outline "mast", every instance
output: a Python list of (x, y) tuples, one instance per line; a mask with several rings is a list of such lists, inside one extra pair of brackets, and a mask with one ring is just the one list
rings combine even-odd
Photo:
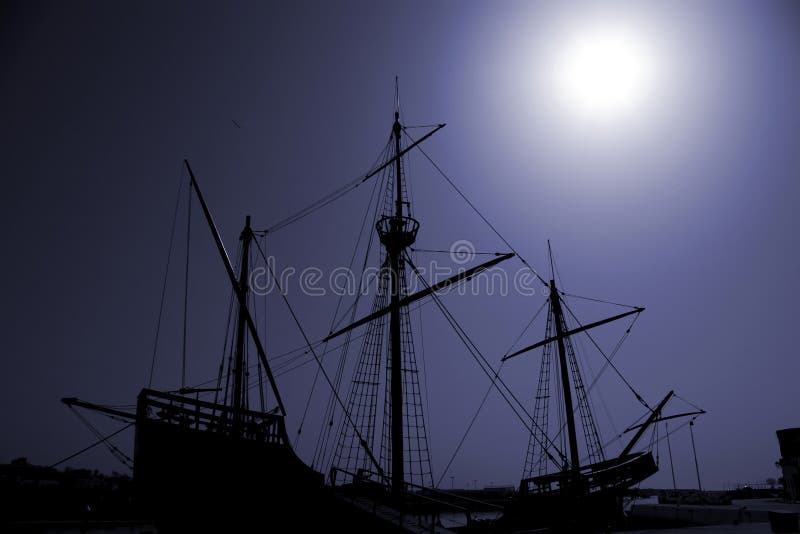
[(269, 364), (254, 321), (247, 308), (246, 297), (239, 285), (228, 255), (208, 207), (205, 201), (195, 176), (187, 160), (183, 160), (190, 176), (193, 187), (202, 208), (230, 281), (240, 305), (240, 312), (244, 312), (243, 316), (272, 389), (281, 416), (286, 416), (286, 411)]
[(237, 323), (234, 369), (233, 405), (234, 411), (234, 428), (238, 428), (242, 410), (245, 404), (243, 396), (244, 362), (244, 355), (246, 343), (246, 323), (244, 317), (247, 312), (246, 307), (246, 298), (249, 291), (249, 250), (253, 235), (250, 225), (250, 217), (249, 214), (246, 218), (245, 226), (241, 233), (240, 238), (242, 245), (240, 264), (239, 285), (244, 298), (239, 303), (239, 313)]
[[(355, 411), (351, 431), (343, 425), (333, 460), (337, 463), (342, 462), (348, 470), (354, 472), (362, 468), (366, 460), (361, 450), (372, 460), (369, 444), (363, 436), (371, 437), (376, 425), (375, 411), (379, 397), (377, 377), (379, 372), (385, 379), (385, 394), (380, 397), (384, 403), (383, 430), (381, 436), (381, 460), (392, 497), (399, 499), (406, 490), (406, 466), (420, 466), (420, 470), (409, 468), (409, 482), (415, 482), (417, 476), (424, 485), (432, 477), (415, 360), (407, 309), (409, 304), (467, 279), (499, 262), (509, 259), (514, 254), (506, 254), (413, 293), (407, 295), (406, 249), (415, 242), (419, 224), (411, 215), (403, 177), (402, 157), (442, 128), (441, 123), (419, 139), (402, 148), (401, 139), (403, 133), (396, 90), (396, 104), (389, 141), (389, 157), (363, 177), (362, 182), (385, 171), (388, 182), (384, 193), (385, 206), (375, 226), (383, 250), (380, 282), (371, 313), (325, 337), (326, 341), (368, 324), (367, 336), (374, 336), (364, 342), (352, 382), (351, 399), (346, 412)], [(380, 363), (382, 359), (386, 362), (385, 372)]]
[(576, 434), (576, 430), (567, 363), (567, 358), (564, 341), (565, 335), (565, 326), (563, 322), (563, 314), (559, 295), (557, 291), (554, 279), (550, 279), (550, 299), (554, 316), (556, 330), (559, 355), (560, 370), (567, 424), (571, 463), (571, 468), (576, 474), (580, 466), (580, 462)]
[[(401, 323), (399, 302), (400, 298), (400, 255), (405, 247), (402, 239), (390, 239), (386, 245), (390, 267), (391, 309), (390, 316), (391, 394), (391, 447), (392, 469), (392, 494), (396, 497), (400, 495), (404, 488), (403, 413), (402, 370)], [(403, 230), (402, 176), (401, 171), (400, 145), (401, 127), (399, 120), (399, 111), (395, 111), (393, 130), (395, 141), (395, 173), (396, 189), (395, 214), (391, 224), (392, 233), (400, 237)]]

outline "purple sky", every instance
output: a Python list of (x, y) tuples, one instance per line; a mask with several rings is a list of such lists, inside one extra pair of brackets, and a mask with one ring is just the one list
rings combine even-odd
[[(424, 148), (528, 261), (546, 274), (546, 239), (551, 238), (566, 291), (648, 307), (614, 363), (653, 405), (670, 389), (709, 411), (694, 427), (704, 487), (777, 477), (777, 429), (799, 425), (797, 378), (800, 374), (793, 329), (800, 265), (797, 242), (800, 114), (800, 9), (795, 2), (684, 2), (594, 6), (592, 12), (657, 21), (658, 39), (670, 44), (670, 77), (634, 131), (621, 128), (592, 133), (559, 119), (536, 89), (538, 53), (559, 23), (587, 16), (588, 5), (563, 3), (407, 2), (257, 2), (216, 5), (143, 2), (5, 3), (0, 10), (0, 136), (0, 218), (6, 242), (2, 274), (1, 462), (20, 456), (47, 465), (93, 441), (90, 434), (58, 399), (66, 395), (109, 404), (131, 404), (148, 377), (170, 224), (182, 158), (190, 159), (228, 247), (233, 250), (245, 213), (262, 229), (370, 169), (391, 128), (395, 74), (399, 76), (404, 119), (407, 124), (448, 123)], [(488, 383), (431, 305), (422, 308), (434, 474), (439, 476)], [(317, 266), (326, 272), (349, 259), (370, 191), (361, 189), (267, 240), (280, 268)], [(466, 238), (480, 250), (507, 250), (417, 153), (407, 167), (421, 229), (418, 246), (438, 250)], [(513, 484), (520, 476), (527, 440), (523, 429), (494, 394), (451, 471), (456, 484)], [(206, 229), (194, 220), (190, 382), (213, 377), (221, 343), (228, 287)], [(543, 296), (449, 295), (444, 300), (495, 364), (543, 301)], [(170, 288), (155, 385), (173, 389), (178, 379), (181, 289), (176, 270)], [(290, 289), (290, 299), (313, 339), (326, 335), (336, 302), (334, 297), (308, 297)], [(279, 300), (271, 296), (267, 350), (276, 354), (303, 344)], [(598, 386), (618, 430), (640, 415), (628, 392), (609, 373)], [(278, 378), (294, 433), (314, 370), (310, 366)], [(530, 404), (537, 374), (538, 354), (507, 363), (509, 384)], [(687, 428), (671, 438), (678, 485), (696, 485)], [(121, 469), (106, 451), (98, 449), (70, 464)], [(644, 485), (667, 486), (672, 483), (662, 447), (662, 470)], [(598, 336), (610, 348), (625, 326), (617, 324)], [(605, 438), (614, 436), (603, 410), (596, 416)], [(587, 322), (616, 311), (586, 307)], [(541, 324), (521, 341), (534, 342), (544, 334)], [(298, 448), (303, 456), (314, 444), (307, 436)], [(131, 454), (131, 433), (117, 440)], [(587, 351), (588, 366), (598, 368), (597, 354)]]

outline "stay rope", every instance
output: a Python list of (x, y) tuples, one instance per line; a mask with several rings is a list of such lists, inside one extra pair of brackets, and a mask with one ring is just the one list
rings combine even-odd
[(178, 187), (178, 191), (176, 197), (175, 206), (171, 226), (167, 257), (161, 293), (160, 302), (154, 341), (152, 358), (148, 382), (148, 388), (152, 387), (160, 333), (163, 314), (166, 294), (169, 270), (171, 259), (178, 213), (180, 205), (181, 194), (183, 188), (184, 176), (182, 171), (183, 166), (182, 163), (179, 170)]
[[(440, 487), (442, 481), (448, 472), (452, 464), (466, 440), (488, 398), (489, 395), (495, 386), (493, 381), (487, 389), (477, 409), (449, 460), (435, 487)], [(532, 325), (548, 303), (546, 299), (506, 352), (506, 354), (509, 354)], [(506, 362), (501, 359), (501, 362), (497, 372), (499, 374), (502, 370)]]
[[(492, 381), (492, 385), (497, 390), (526, 429), (534, 436), (532, 428), (538, 426), (524, 406), (499, 376), (499, 372), (494, 369), (463, 328), (443, 303), (435, 292), (431, 292), (431, 297), (468, 351), (484, 373)], [(548, 450), (551, 446), (561, 457), (565, 458), (563, 454), (549, 437), (545, 436), (551, 444), (547, 445), (541, 442), (539, 438), (534, 438), (539, 442), (549, 459), (560, 469), (561, 465)], [(406, 255), (405, 259), (427, 290), (430, 286), (412, 261)], [(529, 425), (528, 421), (532, 421), (533, 427)]]
[[(456, 185), (453, 181), (418, 144), (415, 148), (419, 150), (442, 177), (494, 233), (520, 260), (543, 284), (547, 285), (547, 282), (528, 262), (509, 242)], [(404, 131), (411, 141), (416, 143), (416, 140)]]
[(328, 374), (323, 367), (320, 359), (313, 347), (294, 310), (291, 306), (285, 293), (281, 287), (279, 281), (267, 259), (257, 239), (255, 243), (274, 281), (279, 292), (297, 327), (305, 341), (308, 348), (316, 361), (323, 376), (334, 393), (337, 402), (343, 410), (346, 418), (358, 437), (360, 445), (364, 448), (366, 453), (377, 472), (388, 484), (388, 480), (380, 465), (373, 455), (366, 442), (359, 431), (357, 426), (350, 416), (343, 402), (337, 392), (335, 387)]

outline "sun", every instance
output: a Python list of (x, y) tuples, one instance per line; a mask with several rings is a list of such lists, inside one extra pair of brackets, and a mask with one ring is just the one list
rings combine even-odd
[(599, 123), (615, 122), (631, 118), (645, 111), (655, 92), (658, 69), (658, 56), (653, 43), (635, 25), (619, 21), (603, 21), (573, 27), (559, 39), (558, 46), (554, 47), (549, 63), (548, 79), (554, 101), (567, 112), (583, 120)]

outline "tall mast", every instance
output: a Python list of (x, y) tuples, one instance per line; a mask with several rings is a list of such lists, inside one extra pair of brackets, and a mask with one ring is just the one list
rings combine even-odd
[(386, 245), (390, 267), (391, 309), (390, 315), (391, 395), (391, 447), (392, 469), (392, 494), (397, 497), (402, 493), (404, 486), (403, 414), (402, 367), (400, 300), (400, 255), (405, 247), (404, 240), (400, 238), (404, 230), (402, 192), (402, 183), (400, 138), (402, 129), (399, 120), (399, 111), (396, 111), (393, 129), (395, 140), (395, 174), (396, 190), (395, 215), (390, 225), (391, 231), (396, 237), (387, 241)]
[[(406, 472), (409, 476), (408, 482), (417, 482), (417, 476), (424, 485), (433, 483), (416, 363), (413, 354), (413, 342), (406, 307), (411, 303), (443, 290), (513, 256), (507, 254), (424, 288), (416, 293), (408, 294), (405, 250), (415, 242), (419, 224), (410, 214), (407, 191), (404, 187), (402, 157), (446, 125), (440, 124), (418, 139), (402, 147), (403, 126), (400, 121), (399, 101), (396, 90), (396, 105), (389, 138), (389, 156), (362, 178), (362, 183), (379, 174), (387, 180), (381, 217), (374, 224), (384, 252), (381, 256), (380, 278), (371, 313), (325, 337), (326, 342), (363, 325), (369, 325), (352, 381), (349, 405), (344, 407), (347, 420), (342, 425), (333, 460), (342, 471), (353, 473), (361, 469), (369, 462), (376, 464), (371, 448), (377, 423), (383, 423), (379, 475), (386, 480), (393, 498), (399, 501), (406, 489)], [(384, 403), (383, 417), (375, 416), (379, 399)], [(379, 393), (380, 377), (385, 378), (384, 395)]]
[(569, 442), (571, 463), (571, 468), (575, 473), (579, 469), (580, 463), (576, 435), (576, 431), (567, 362), (567, 358), (564, 341), (565, 335), (565, 326), (563, 322), (563, 314), (559, 295), (555, 283), (555, 279), (550, 279), (550, 300), (555, 320), (556, 334), (559, 354), (560, 370), (565, 408)]
[(248, 279), (249, 275), (249, 250), (253, 235), (250, 225), (250, 217), (249, 214), (246, 218), (245, 226), (241, 233), (240, 238), (242, 245), (240, 264), (239, 285), (244, 298), (239, 303), (239, 313), (237, 322), (236, 345), (234, 364), (234, 382), (233, 395), (234, 423), (236, 427), (241, 416), (241, 411), (245, 404), (243, 395), (244, 363), (244, 355), (246, 343), (246, 322), (244, 317), (247, 312), (246, 305), (246, 299), (249, 289)]

